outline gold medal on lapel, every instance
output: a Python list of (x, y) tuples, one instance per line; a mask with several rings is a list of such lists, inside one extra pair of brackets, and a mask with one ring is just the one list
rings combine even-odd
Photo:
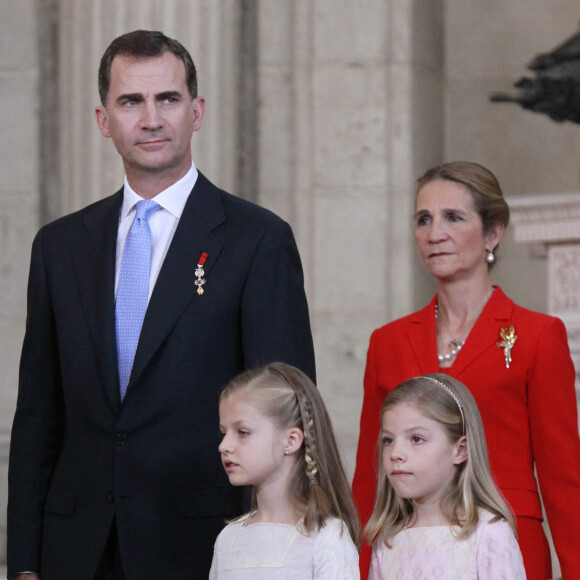
[(204, 277), (205, 272), (203, 266), (204, 265), (208, 255), (206, 252), (203, 252), (200, 257), (195, 272), (196, 279), (194, 283), (197, 287), (197, 291), (198, 295), (202, 295), (204, 292), (203, 285), (207, 283)]

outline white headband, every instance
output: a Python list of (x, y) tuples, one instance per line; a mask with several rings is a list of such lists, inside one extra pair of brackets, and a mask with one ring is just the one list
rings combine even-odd
[(459, 399), (455, 393), (446, 385), (441, 381), (431, 376), (424, 375), (417, 378), (426, 379), (436, 383), (440, 386), (453, 398), (459, 409), (462, 419), (462, 432), (465, 436), (465, 421), (463, 407)]

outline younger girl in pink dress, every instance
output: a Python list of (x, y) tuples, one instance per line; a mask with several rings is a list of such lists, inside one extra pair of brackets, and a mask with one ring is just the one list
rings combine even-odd
[(369, 580), (431, 580), (498, 580), (522, 580), (526, 578), (522, 557), (516, 539), (512, 515), (491, 478), (482, 421), (473, 396), (460, 381), (441, 373), (408, 379), (390, 392), (381, 407), (380, 466), (377, 496), (373, 513), (365, 529), (368, 542), (374, 542)]

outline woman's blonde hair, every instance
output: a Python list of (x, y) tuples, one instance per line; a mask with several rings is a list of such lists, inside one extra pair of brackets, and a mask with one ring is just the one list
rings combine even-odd
[[(380, 413), (381, 422), (385, 412), (402, 403), (413, 404), (426, 416), (440, 423), (453, 444), (466, 435), (467, 460), (456, 466), (456, 473), (449, 487), (441, 498), (440, 509), (450, 525), (460, 527), (455, 534), (458, 539), (465, 539), (475, 531), (479, 521), (478, 509), (482, 508), (494, 514), (493, 522), (503, 518), (516, 534), (516, 530), (512, 514), (491, 477), (486, 442), (480, 414), (474, 398), (465, 385), (456, 379), (442, 373), (436, 373), (410, 379), (400, 384), (388, 394), (383, 403)], [(414, 514), (412, 501), (398, 497), (386, 476), (382, 460), (382, 447), (379, 440), (379, 479), (374, 511), (364, 531), (370, 545), (378, 534), (388, 547), (390, 539), (413, 522)]]
[(424, 185), (436, 180), (451, 181), (462, 185), (466, 187), (473, 199), (475, 209), (482, 221), (484, 232), (487, 232), (496, 225), (501, 224), (507, 228), (510, 216), (509, 207), (504, 197), (499, 183), (496, 177), (491, 171), (479, 164), (468, 161), (459, 160), (442, 164), (429, 169), (422, 176), (417, 179), (417, 194)]
[[(360, 524), (344, 468), (337, 447), (329, 415), (318, 389), (302, 371), (285, 363), (274, 362), (257, 369), (246, 371), (233, 379), (221, 393), (220, 402), (235, 393), (243, 392), (257, 407), (281, 429), (296, 427), (304, 432), (304, 442), (299, 451), (290, 483), (290, 496), (297, 506), (305, 509), (304, 527), (307, 532), (322, 528), (330, 516), (336, 517), (346, 524), (354, 544), (360, 549), (361, 537)], [(252, 509), (257, 509), (256, 494), (252, 492)]]

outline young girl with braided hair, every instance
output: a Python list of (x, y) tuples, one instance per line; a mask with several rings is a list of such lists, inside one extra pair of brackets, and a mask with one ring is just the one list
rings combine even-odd
[(320, 394), (310, 379), (298, 369), (283, 363), (272, 363), (258, 369), (247, 371), (230, 382), (221, 394), (219, 412), (222, 441), (219, 447), (224, 467), (232, 485), (252, 485), (252, 508), (249, 513), (228, 524), (217, 538), (209, 580), (304, 580), (309, 579), (332, 580), (359, 580), (358, 551), (360, 544), (360, 526), (327, 411)]
[(418, 580), (440, 579), (449, 580), (526, 580), (523, 562), (516, 538), (513, 516), (491, 478), (484, 432), (479, 412), (471, 392), (459, 381), (441, 372), (410, 379), (400, 384), (387, 395), (380, 412), (381, 428), (379, 443), (379, 481), (374, 511), (365, 529), (366, 538), (373, 547), (369, 580), (409, 579)]

